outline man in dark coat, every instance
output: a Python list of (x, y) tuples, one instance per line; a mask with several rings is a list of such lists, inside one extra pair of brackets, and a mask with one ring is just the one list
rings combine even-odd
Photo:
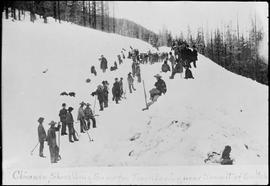
[(188, 78), (194, 79), (194, 78), (191, 71), (188, 67), (186, 67), (185, 74), (185, 79), (190, 79)]
[(157, 101), (158, 97), (162, 95), (162, 93), (165, 94), (167, 90), (166, 88), (166, 84), (165, 84), (164, 80), (162, 80), (160, 75), (158, 73), (157, 75), (153, 76), (157, 78), (157, 82), (154, 84), (156, 88), (154, 88), (149, 91), (150, 95), (150, 99), (151, 101), (147, 103), (147, 107), (150, 107), (153, 103)]
[(123, 61), (122, 60), (120, 55), (117, 55), (118, 59), (119, 65), (121, 65)]
[(109, 90), (108, 85), (110, 84), (106, 81), (102, 81), (103, 88), (102, 91), (103, 89), (104, 101), (104, 108), (107, 108), (108, 106), (108, 98)]
[(96, 77), (97, 73), (95, 67), (96, 66), (91, 66), (91, 73), (95, 75)]
[(123, 78), (121, 77), (119, 82), (120, 88), (120, 98), (122, 98), (124, 92), (123, 87)]
[(67, 112), (66, 105), (64, 102), (62, 105), (62, 108), (59, 113), (60, 120), (62, 124), (61, 135), (67, 135), (66, 130), (66, 116)]
[(50, 127), (48, 130), (47, 135), (47, 142), (49, 147), (50, 153), (51, 164), (52, 163), (58, 163), (56, 162), (60, 160), (59, 150), (59, 147), (57, 146), (56, 139), (56, 131), (59, 131), (60, 127), (61, 127), (60, 122), (59, 122), (57, 127), (55, 127), (56, 122), (52, 121), (49, 123)]
[(226, 144), (225, 148), (222, 153), (221, 162), (222, 165), (231, 165), (233, 164), (233, 160), (230, 158), (231, 146), (227, 145)]
[(90, 104), (88, 103), (87, 102), (86, 107), (84, 110), (86, 120), (87, 122), (87, 126), (89, 130), (90, 128), (90, 119), (92, 120), (93, 124), (93, 128), (96, 128), (96, 122), (92, 109), (90, 108)]
[(38, 120), (39, 125), (38, 128), (38, 136), (40, 145), (39, 150), (39, 156), (41, 157), (45, 157), (43, 154), (44, 145), (44, 141), (48, 140), (45, 138), (47, 138), (45, 130), (42, 124), (43, 124), (44, 118), (42, 117), (41, 116)]
[[(74, 141), (78, 141), (78, 139), (75, 134), (74, 123), (74, 121), (72, 113), (71, 113), (73, 109), (74, 108), (70, 107), (69, 106), (66, 118), (66, 122), (68, 126), (69, 132), (69, 142), (73, 143)], [(72, 139), (73, 137), (73, 141)]]
[(163, 63), (161, 68), (162, 72), (166, 72), (165, 73), (169, 71), (170, 71), (170, 67), (167, 63), (167, 59), (165, 59), (164, 63)]
[(103, 111), (104, 100), (105, 98), (103, 90), (103, 86), (102, 85), (98, 85), (97, 90), (91, 93), (92, 96), (97, 95), (99, 101), (100, 107), (100, 111)]
[(120, 85), (118, 81), (118, 78), (115, 78), (115, 81), (113, 85), (112, 92), (114, 96), (114, 100), (116, 101), (116, 104), (118, 104), (118, 100), (119, 102), (121, 96), (121, 92)]
[(176, 64), (172, 73), (170, 77), (170, 79), (174, 79), (174, 77), (176, 73), (180, 73), (182, 79), (183, 67), (183, 65), (181, 60), (180, 57), (177, 57), (176, 62)]
[(194, 63), (193, 64), (194, 68), (196, 68), (196, 61), (198, 60), (197, 55), (198, 57), (198, 53), (195, 45), (193, 45), (192, 57), (192, 61), (190, 61)]
[(103, 72), (106, 72), (107, 67), (108, 68), (107, 64), (107, 60), (102, 54), (100, 60), (101, 61), (100, 65), (100, 69), (101, 68)]
[(157, 75), (153, 76), (157, 78), (157, 82), (154, 84), (157, 90), (158, 89), (160, 92), (160, 96), (162, 93), (165, 94), (167, 90), (165, 81), (161, 79), (161, 77), (158, 73)]

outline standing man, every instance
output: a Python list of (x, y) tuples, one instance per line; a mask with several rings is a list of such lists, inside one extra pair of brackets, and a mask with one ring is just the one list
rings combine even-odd
[(194, 68), (196, 68), (196, 62), (198, 59), (198, 53), (195, 45), (193, 45), (192, 49), (193, 47), (192, 56), (192, 60)]
[(66, 105), (64, 102), (62, 105), (62, 108), (59, 113), (60, 120), (62, 124), (61, 135), (64, 136), (62, 135), (67, 135), (66, 130), (66, 118), (67, 112)]
[(132, 76), (135, 77), (136, 73), (136, 65), (137, 65), (135, 61), (135, 59), (132, 63)]
[(119, 82), (120, 88), (120, 98), (121, 98), (124, 92), (123, 89), (123, 78), (121, 77)]
[(141, 64), (137, 63), (135, 71), (136, 71), (136, 74), (138, 83), (142, 82), (141, 81), (141, 74), (140, 65)]
[(80, 121), (80, 132), (82, 133), (86, 133), (84, 132), (86, 124), (85, 121), (85, 117), (84, 113), (83, 108), (85, 104), (86, 103), (82, 102), (81, 101), (80, 106), (78, 110), (78, 113), (77, 120)]
[(103, 73), (105, 73), (107, 68), (108, 68), (107, 64), (107, 60), (102, 54), (100, 60), (101, 61), (100, 66), (101, 70), (102, 68)]
[(52, 121), (49, 123), (50, 127), (48, 130), (47, 135), (47, 142), (49, 147), (50, 153), (51, 164), (52, 163), (58, 163), (56, 162), (60, 160), (59, 150), (59, 147), (57, 146), (56, 139), (56, 131), (59, 131), (60, 127), (61, 127), (60, 122), (59, 122), (57, 127), (55, 127), (56, 122)]
[(174, 67), (175, 63), (175, 59), (173, 55), (172, 56), (172, 52), (169, 52), (169, 60), (171, 64), (171, 69), (172, 69), (171, 73), (172, 71), (171, 77), (173, 77)]
[(90, 119), (92, 120), (93, 124), (93, 128), (96, 128), (96, 120), (95, 120), (93, 112), (91, 108), (90, 109), (90, 104), (88, 103), (87, 102), (86, 107), (84, 110), (85, 116), (87, 122), (87, 126), (89, 130), (90, 128)]
[(42, 124), (43, 124), (44, 118), (42, 117), (41, 116), (38, 120), (39, 125), (38, 128), (38, 136), (40, 145), (39, 150), (39, 156), (41, 157), (45, 157), (43, 154), (44, 145), (44, 141), (48, 140), (45, 138), (47, 138), (45, 130)]
[[(78, 141), (78, 140), (75, 134), (74, 123), (74, 121), (72, 113), (71, 113), (73, 109), (72, 107), (69, 107), (68, 110), (66, 117), (66, 122), (68, 126), (69, 132), (69, 142), (73, 143), (74, 141)], [(73, 141), (72, 139), (73, 136)]]
[(118, 102), (120, 99), (120, 94), (121, 90), (120, 89), (120, 85), (118, 81), (118, 78), (115, 78), (115, 82), (114, 82), (112, 90), (113, 94), (115, 97), (116, 104), (118, 104)]
[(129, 72), (128, 75), (127, 79), (130, 93), (132, 93), (132, 89), (133, 90), (135, 91), (137, 89), (135, 89), (133, 84), (134, 80), (131, 74), (131, 72)]
[(104, 108), (107, 108), (108, 106), (108, 100), (109, 88), (108, 87), (109, 83), (106, 81), (102, 81), (103, 89), (102, 88), (104, 99)]
[(103, 86), (102, 85), (98, 85), (97, 88), (97, 90), (91, 93), (92, 96), (97, 95), (97, 97), (99, 101), (100, 107), (100, 111), (103, 111), (103, 107), (105, 98), (103, 90)]

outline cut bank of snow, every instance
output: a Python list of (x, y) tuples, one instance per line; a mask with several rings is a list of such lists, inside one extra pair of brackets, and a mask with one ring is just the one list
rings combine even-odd
[[(227, 71), (200, 54), (197, 69), (192, 68), (195, 79), (191, 80), (181, 79), (178, 73), (172, 81), (167, 74), (161, 73), (167, 85), (168, 92), (163, 96), (147, 111), (140, 111), (145, 105), (142, 83), (135, 82), (136, 91), (131, 95), (128, 91), (126, 78), (131, 69), (131, 60), (126, 58), (117, 71), (101, 73), (98, 59), (102, 53), (108, 60), (108, 67), (112, 66), (123, 47), (128, 51), (130, 46), (138, 48), (140, 52), (146, 52), (153, 49), (148, 43), (135, 39), (107, 33), (66, 23), (59, 24), (52, 22), (48, 24), (26, 22), (13, 22), (9, 20), (3, 20), (2, 74), (3, 90), (3, 158), (4, 168), (23, 167), (39, 167), (115, 166), (184, 165), (196, 165), (203, 164), (208, 152), (213, 151), (220, 152), (226, 144), (232, 146), (231, 156), (236, 160), (235, 164), (267, 164), (268, 154), (268, 87)], [(100, 113), (98, 102), (96, 100), (97, 128), (88, 131), (95, 142), (89, 142), (87, 134), (80, 134), (79, 142), (69, 144), (67, 136), (61, 137), (61, 144), (60, 148), (62, 159), (58, 164), (50, 164), (48, 147), (45, 142), (44, 154), (48, 157), (44, 159), (38, 157), (38, 147), (35, 151), (33, 157), (29, 154), (37, 142), (37, 119), (41, 116), (45, 117), (44, 127), (46, 131), (51, 120), (59, 121), (58, 113), (63, 102), (74, 108), (73, 116), (76, 121), (78, 108), (81, 101), (89, 102), (94, 106), (94, 98), (90, 94), (102, 80), (108, 80), (111, 88), (115, 77), (123, 77), (127, 99), (116, 105), (112, 100), (111, 91), (109, 97), (109, 107)], [(145, 81), (147, 96), (155, 81), (153, 75), (160, 72), (161, 62), (153, 65), (141, 65), (142, 77)], [(63, 91), (72, 91), (76, 92), (76, 98), (58, 95)], [(89, 74), (91, 65), (96, 65), (98, 77)], [(75, 128), (79, 132), (79, 124), (75, 122)], [(91, 78), (90, 84), (85, 82), (86, 78)], [(130, 140), (135, 134), (135, 140)], [(245, 149), (245, 143), (249, 148)], [(48, 69), (46, 73), (41, 72)]]

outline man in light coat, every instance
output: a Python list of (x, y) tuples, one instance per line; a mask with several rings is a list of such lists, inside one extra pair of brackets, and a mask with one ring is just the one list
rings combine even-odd
[(82, 102), (81, 101), (80, 106), (78, 110), (78, 114), (77, 119), (80, 123), (80, 131), (81, 133), (85, 133), (84, 131), (86, 126), (85, 119), (84, 110), (83, 108), (85, 104), (86, 103)]
[(58, 163), (56, 162), (60, 160), (59, 149), (58, 145), (57, 147), (56, 138), (56, 131), (59, 131), (60, 127), (61, 127), (60, 122), (59, 122), (57, 127), (55, 127), (56, 122), (52, 121), (49, 123), (50, 127), (48, 130), (47, 135), (47, 142), (49, 147), (51, 163)]

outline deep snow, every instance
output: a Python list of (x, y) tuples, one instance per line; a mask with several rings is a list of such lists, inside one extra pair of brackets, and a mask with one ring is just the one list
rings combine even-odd
[[(175, 165), (205, 165), (204, 160), (209, 152), (214, 151), (218, 152), (222, 151), (225, 145), (230, 145), (232, 149), (231, 155), (235, 160), (236, 165), (258, 164), (263, 165), (268, 164), (268, 87), (228, 71), (217, 65), (206, 57), (199, 55), (196, 69), (191, 68), (195, 79), (189, 80), (182, 79), (178, 73), (172, 81), (167, 74), (161, 73), (167, 85), (167, 93), (146, 111), (141, 110), (145, 105), (142, 83), (135, 82), (136, 93), (129, 94), (126, 82), (127, 75), (131, 68), (131, 60), (126, 59), (117, 71), (101, 73), (98, 59), (102, 53), (108, 60), (111, 67), (123, 47), (128, 51), (130, 46), (145, 52), (149, 50), (156, 51), (149, 44), (140, 40), (102, 32), (63, 22), (59, 24), (50, 19), (48, 24), (44, 24), (40, 21), (35, 23), (26, 21), (20, 22), (3, 19), (2, 68), (3, 117), (2, 122), (3, 138), (3, 168), (23, 167), (27, 168), (62, 167), (99, 166), (142, 166)], [(37, 119), (41, 116), (45, 117), (44, 130), (48, 130), (48, 123), (52, 120), (59, 121), (58, 114), (63, 102), (74, 108), (73, 115), (76, 120), (80, 101), (84, 101), (94, 105), (94, 98), (90, 94), (102, 80), (108, 80), (110, 84), (110, 90), (115, 77), (123, 77), (127, 97), (117, 106), (111, 99), (111, 91), (109, 97), (109, 107), (100, 113), (98, 103), (96, 103), (97, 123), (97, 128), (90, 131), (90, 135), (94, 138), (94, 142), (89, 142), (87, 134), (80, 134), (79, 142), (70, 145), (67, 136), (61, 138), (61, 152), (62, 160), (56, 164), (50, 165), (48, 146), (45, 145), (44, 154), (48, 157), (44, 159), (38, 157), (38, 148), (31, 157), (30, 152), (37, 142)], [(142, 77), (145, 82), (147, 94), (155, 82), (154, 74), (160, 73), (161, 63), (157, 63), (153, 65), (141, 65)], [(76, 98), (58, 95), (63, 91), (76, 91)], [(90, 66), (95, 64), (98, 74), (97, 78), (90, 74)], [(75, 122), (75, 128), (79, 133), (79, 124)], [(85, 83), (86, 78), (90, 78), (92, 83)], [(133, 136), (136, 140), (130, 141)], [(41, 72), (48, 69), (46, 73)]]

